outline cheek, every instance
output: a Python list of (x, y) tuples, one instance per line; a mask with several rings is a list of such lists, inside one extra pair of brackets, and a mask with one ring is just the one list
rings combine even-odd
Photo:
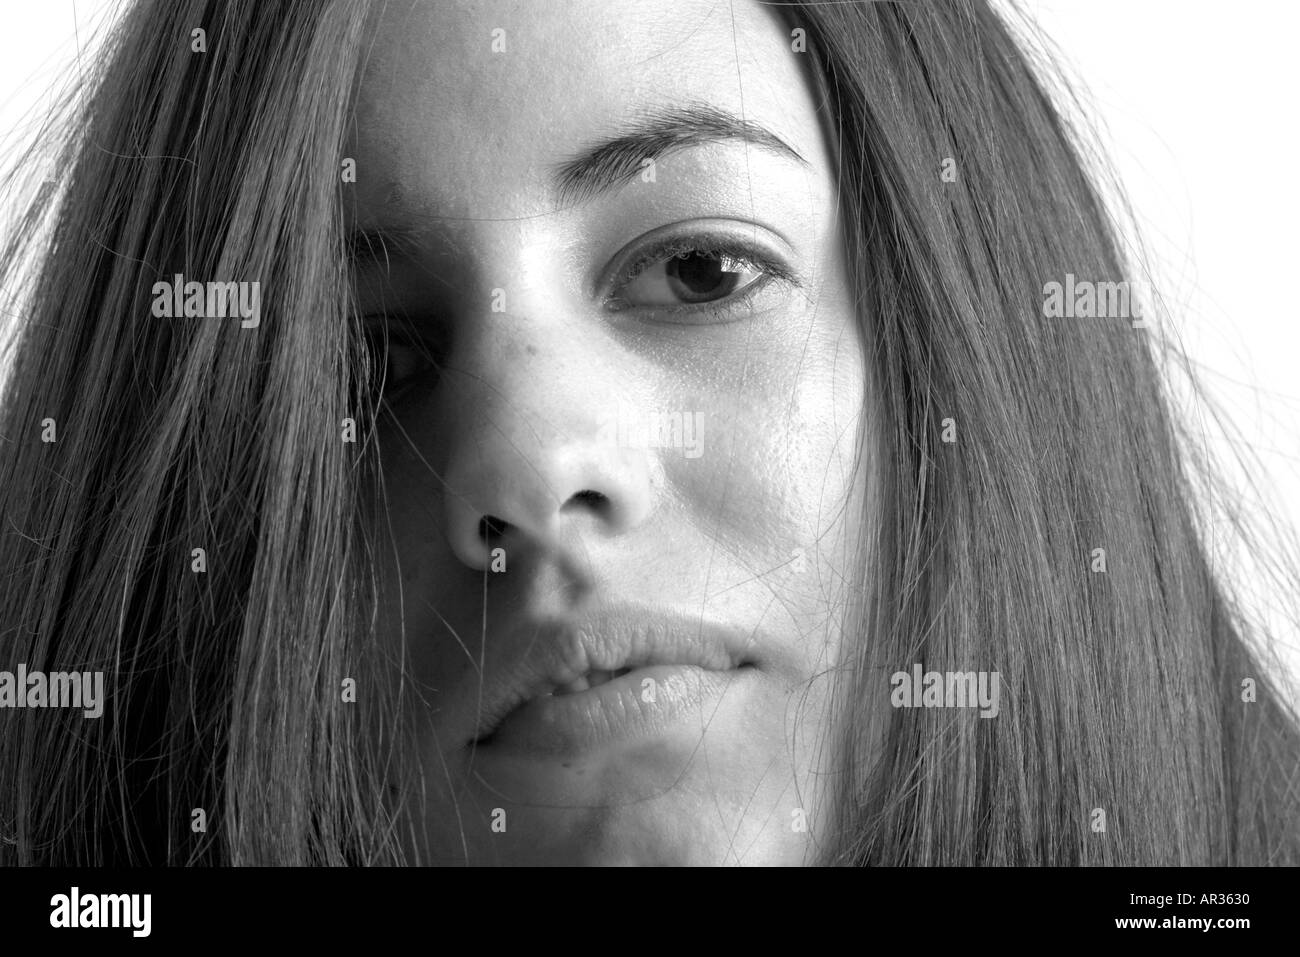
[(389, 422), (381, 425), (379, 436), (383, 462), (382, 507), (372, 527), (374, 558), (381, 589), (377, 631), (387, 650), (387, 661), (403, 661), (408, 676), (429, 687), (437, 687), (470, 666), (454, 640), (445, 634), (445, 621), (460, 629), (482, 605), (481, 577), (461, 565), (447, 544), (440, 485), (432, 470), (441, 469), (440, 444), (435, 440), (436, 428), (420, 424), (421, 416), (408, 416), (397, 426)]
[[(839, 660), (845, 604), (842, 586), (853, 579), (865, 513), (871, 456), (858, 457), (868, 385), (860, 332), (849, 309), (823, 307), (807, 315), (788, 316), (755, 331), (741, 358), (717, 359), (703, 372), (715, 385), (698, 404), (707, 413), (708, 427), (702, 430), (702, 453), (696, 461), (665, 458), (670, 487), (675, 489), (708, 564), (701, 568), (681, 560), (677, 566), (705, 581), (719, 602), (742, 605), (784, 639), (782, 676), (805, 712), (801, 726), (815, 737), (833, 663)], [(822, 676), (828, 683), (806, 684), (812, 676)]]
[(779, 569), (789, 563), (796, 576), (813, 564), (839, 554), (848, 536), (859, 524), (862, 476), (856, 472), (866, 385), (860, 335), (847, 311), (818, 311), (755, 336), (739, 359), (722, 360), (704, 372), (716, 384), (698, 404), (703, 413), (699, 461), (668, 460), (669, 481), (683, 491), (695, 520), (728, 545), (752, 567)]
[(383, 502), (385, 506), (377, 532), (381, 545), (386, 580), (397, 580), (397, 566), (400, 565), (400, 582), (405, 586), (427, 583), (451, 571), (450, 563), (453, 557), (444, 543), (442, 509), (436, 478), (432, 473), (439, 457), (430, 437), (407, 422), (399, 429), (387, 422), (380, 428), (383, 468)]

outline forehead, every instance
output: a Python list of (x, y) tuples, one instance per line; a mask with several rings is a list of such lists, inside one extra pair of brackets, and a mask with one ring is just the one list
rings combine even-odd
[(358, 95), (354, 152), (367, 175), (357, 177), (363, 202), (372, 208), (400, 199), (435, 205), (445, 217), (525, 216), (549, 211), (545, 180), (557, 165), (617, 134), (633, 119), (685, 104), (715, 108), (770, 130), (818, 168), (827, 163), (804, 53), (794, 51), (790, 29), (774, 9), (753, 0), (489, 0), (390, 0), (377, 5), (370, 19)]

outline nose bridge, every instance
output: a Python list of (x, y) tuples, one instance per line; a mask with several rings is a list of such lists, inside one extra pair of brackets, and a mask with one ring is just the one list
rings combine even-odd
[(461, 339), (461, 347), (448, 369), (452, 435), (444, 489), (446, 526), (451, 548), (463, 563), (475, 569), (486, 568), (494, 547), (521, 544), (548, 549), (557, 545), (565, 522), (582, 522), (605, 534), (622, 532), (642, 522), (651, 508), (652, 464), (644, 449), (619, 448), (604, 425), (623, 388), (608, 362), (601, 363), (596, 337), (578, 323), (561, 319), (530, 319), (504, 311), (480, 318), (477, 330)]

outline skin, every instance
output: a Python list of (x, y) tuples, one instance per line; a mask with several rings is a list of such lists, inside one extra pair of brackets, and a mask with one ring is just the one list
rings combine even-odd
[[(693, 0), (548, 2), (544, 19), (529, 2), (377, 4), (357, 92), (355, 226), (411, 230), (401, 254), (359, 272), (359, 307), (368, 318), (402, 315), (437, 347), (440, 369), (425, 365), (417, 349), (393, 346), (388, 414), (379, 428), (386, 518), (375, 522), (384, 593), (378, 633), (385, 660), (405, 674), (400, 736), (379, 739), (415, 762), (407, 774), (391, 768), (388, 782), (409, 854), (424, 863), (797, 864), (810, 862), (826, 816), (832, 676), (840, 656), (841, 583), (853, 558), (870, 488), (857, 462), (868, 390), (862, 336), (853, 310), (836, 210), (833, 146), (819, 122), (806, 56), (792, 51), (789, 28), (758, 3)], [(703, 714), (656, 736), (566, 756), (500, 754), (475, 746), (477, 692), (526, 652), (517, 635), (540, 620), (576, 620), (589, 610), (626, 603), (699, 615), (750, 630), (752, 671)], [(585, 201), (562, 201), (549, 179), (555, 167), (625, 130), (630, 118), (685, 104), (706, 104), (762, 125), (799, 153), (806, 163), (734, 138), (658, 156), (652, 181), (640, 175)], [(717, 233), (740, 237), (780, 264), (786, 280), (728, 260), (743, 281), (760, 287), (685, 315), (676, 312), (664, 258), (608, 298), (622, 262), (653, 234)], [(644, 421), (651, 410), (695, 415), (699, 454), (622, 439), (616, 423)], [(487, 571), (479, 521), (486, 514), (503, 520), (507, 572)], [(496, 28), (504, 29), (504, 50), (491, 49)]]

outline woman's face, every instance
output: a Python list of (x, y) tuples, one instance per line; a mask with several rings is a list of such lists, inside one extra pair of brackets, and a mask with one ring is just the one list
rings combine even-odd
[(414, 772), (388, 778), (412, 849), (425, 861), (528, 863), (804, 863), (818, 835), (830, 769), (828, 690), (840, 653), (839, 619), (868, 491), (853, 476), (868, 383), (837, 219), (835, 167), (800, 40), (760, 3), (689, 0), (389, 3), (376, 5), (357, 101), (355, 210), (360, 306), (368, 324), (389, 329), (386, 396), (392, 408), (379, 427), (384, 484), (377, 554), (385, 587), (379, 634), (386, 656), (406, 671), (401, 749), (415, 748)]

